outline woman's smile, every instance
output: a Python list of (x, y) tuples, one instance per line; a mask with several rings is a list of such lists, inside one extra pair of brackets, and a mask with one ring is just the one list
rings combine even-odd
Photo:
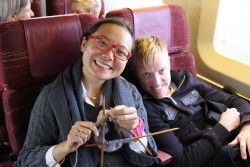
[(97, 60), (94, 61), (96, 65), (108, 70), (112, 69), (111, 68), (111, 67), (105, 64), (104, 64), (101, 62)]

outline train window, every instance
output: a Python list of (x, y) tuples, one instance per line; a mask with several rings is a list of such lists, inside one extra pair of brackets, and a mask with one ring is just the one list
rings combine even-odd
[(105, 11), (108, 12), (108, 11), (118, 9), (127, 7), (132, 8), (138, 8), (143, 7), (154, 6), (163, 4), (162, 0), (113, 0), (111, 1), (105, 0)]
[(220, 0), (218, 1), (202, 1), (201, 6), (201, 11), (199, 21), (199, 25), (197, 37), (197, 48), (198, 54), (196, 57), (198, 75), (209, 79), (224, 86), (228, 85), (234, 89), (240, 94), (248, 98), (250, 97), (249, 87), (250, 85), (250, 77), (245, 74), (250, 74), (250, 62), (249, 64), (250, 56), (250, 35), (249, 28), (250, 30), (249, 20), (250, 10), (246, 9), (249, 4), (248, 0), (238, 0), (237, 2), (232, 0)]
[(215, 50), (220, 54), (228, 57), (240, 62), (250, 65), (250, 20), (249, 18), (250, 14), (250, 10), (248, 9), (250, 5), (250, 0), (238, 0), (236, 4), (234, 0), (220, 0), (218, 11), (217, 20), (215, 29), (214, 44)]

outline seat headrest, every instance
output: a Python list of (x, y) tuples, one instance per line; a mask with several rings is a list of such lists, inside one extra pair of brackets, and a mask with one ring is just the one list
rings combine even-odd
[(36, 78), (46, 76), (55, 75), (61, 72), (68, 63), (71, 63), (77, 59), (80, 55), (80, 44), (82, 35), (80, 22), (78, 16), (74, 15), (75, 16), (61, 17), (50, 19), (43, 19), (27, 20), (23, 21), (28, 52), (29, 57), (30, 71), (32, 77)]
[(172, 4), (163, 5), (157, 6), (132, 9), (127, 8), (116, 10), (111, 11), (107, 13), (106, 17), (121, 17), (127, 19), (131, 24), (134, 28), (136, 40), (140, 36), (144, 35), (148, 36), (153, 35), (161, 37), (167, 44), (169, 53), (173, 53), (179, 51), (186, 50), (189, 46), (189, 40), (187, 24), (185, 15), (184, 11), (180, 6)]
[(42, 80), (47, 80), (48, 78), (56, 76), (77, 59), (81, 57), (80, 46), (82, 35), (88, 29), (98, 20), (96, 17), (90, 14), (83, 14), (77, 15), (65, 15), (32, 19), (28, 20), (16, 21), (0, 24), (0, 40), (1, 44), (0, 55), (0, 71), (2, 78), (0, 78), (2, 86), (13, 88), (27, 86), (31, 85)]
[(42, 16), (41, 1), (42, 0), (34, 0), (32, 4), (31, 3), (31, 8), (34, 13), (34, 17), (41, 17)]

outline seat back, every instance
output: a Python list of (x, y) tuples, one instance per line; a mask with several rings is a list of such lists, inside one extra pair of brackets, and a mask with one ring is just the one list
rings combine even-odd
[(71, 0), (46, 0), (46, 12), (47, 16), (58, 15), (60, 15), (72, 13), (71, 10), (71, 3), (70, 5)]
[[(188, 29), (185, 15), (184, 11), (179, 5), (169, 4), (165, 5), (150, 7), (139, 8), (135, 9), (125, 8), (111, 11), (106, 14), (106, 17), (118, 17), (125, 18), (133, 26), (135, 33), (135, 37), (136, 39), (141, 36), (157, 36), (163, 39), (167, 43), (167, 47), (169, 52), (171, 67), (172, 70), (187, 70), (192, 73), (196, 79), (196, 69), (194, 56), (190, 53), (186, 51), (189, 46), (189, 40)], [(172, 156), (162, 150), (158, 149), (158, 163), (161, 167), (165, 165), (172, 161)], [(122, 75), (130, 81), (136, 84), (135, 77), (128, 65)]]
[[(7, 131), (6, 126), (4, 113), (2, 103), (2, 99), (0, 96), (0, 151), (0, 162), (2, 161), (4, 161), (8, 159), (8, 152), (10, 152), (9, 149), (9, 140)], [(32, 4), (31, 3), (31, 8), (34, 13), (35, 17), (40, 17), (42, 15), (41, 10), (41, 1), (39, 0), (34, 0)], [(3, 88), (0, 84), (0, 95), (1, 97), (3, 90)], [(0, 163), (0, 167), (2, 164)], [(6, 166), (8, 165), (3, 165)], [(10, 166), (9, 164), (8, 166)]]
[(73, 15), (75, 14), (54, 17), (40, 18), (36, 18), (28, 20), (21, 20), (17, 21), (0, 23), (0, 84), (4, 89), (2, 95), (2, 100), (7, 128), (8, 136), (13, 153), (18, 153), (22, 147), (26, 134), (30, 113), (34, 103), (37, 97), (44, 85), (50, 82), (69, 65), (77, 59), (81, 57), (80, 46), (82, 34), (99, 19), (90, 14)]
[(42, 15), (41, 4), (41, 0), (33, 0), (33, 3), (31, 4), (31, 8), (34, 13), (34, 17), (41, 17)]
[(135, 33), (135, 37), (136, 39), (140, 36), (144, 35), (149, 36), (153, 35), (161, 37), (167, 44), (168, 49), (170, 57), (171, 65), (172, 70), (179, 70), (184, 69), (190, 71), (196, 79), (196, 69), (194, 56), (190, 53), (186, 51), (189, 46), (189, 37), (188, 30), (185, 13), (183, 9), (179, 5), (171, 4), (164, 5), (151, 7), (138, 8), (136, 9), (125, 8), (111, 11), (106, 14), (106, 17), (121, 17), (126, 19), (130, 22), (134, 29)]
[[(46, 6), (47, 16), (56, 15), (68, 14), (72, 13), (71, 6), (71, 0), (46, 0)], [(101, 10), (99, 15), (99, 19), (103, 19), (105, 14), (105, 7), (104, 0), (101, 0), (102, 5)]]

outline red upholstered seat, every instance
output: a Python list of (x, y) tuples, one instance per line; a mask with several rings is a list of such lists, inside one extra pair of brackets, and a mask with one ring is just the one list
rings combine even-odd
[(81, 14), (79, 15), (66, 15), (54, 17), (40, 18), (36, 18), (28, 20), (23, 20), (0, 23), (0, 84), (4, 89), (2, 93), (2, 100), (4, 111), (6, 125), (9, 139), (12, 151), (17, 154), (22, 147), (26, 134), (30, 113), (34, 103), (40, 91), (44, 85), (50, 82), (69, 65), (77, 59), (81, 57), (80, 46), (82, 35), (89, 27), (95, 23), (98, 19), (92, 15), (88, 14)]
[[(190, 71), (196, 79), (196, 69), (194, 56), (190, 53), (186, 51), (189, 46), (189, 40), (188, 29), (185, 15), (184, 11), (179, 5), (169, 4), (165, 5), (150, 7), (139, 8), (135, 9), (125, 8), (111, 11), (106, 14), (106, 17), (120, 17), (124, 18), (129, 21), (134, 28), (135, 34), (136, 39), (142, 35), (149, 36), (154, 35), (162, 38), (167, 44), (168, 49), (170, 57), (171, 65), (171, 69), (175, 70), (179, 70), (184, 69)], [(159, 165), (165, 165), (172, 160), (172, 156), (158, 149)], [(124, 77), (133, 82), (135, 77), (130, 72), (129, 66), (123, 74)]]
[[(7, 145), (5, 144), (8, 143), (8, 137), (5, 121), (3, 109), (2, 104), (0, 106), (0, 150), (1, 150), (1, 146)], [(42, 15), (41, 12), (41, 4), (40, 0), (34, 0), (31, 6), (31, 8), (35, 15), (35, 17), (38, 17)], [(0, 85), (0, 95), (1, 95), (4, 88)], [(1, 152), (0, 153), (0, 158), (1, 156)], [(0, 99), (2, 102), (1, 98), (0, 96)], [(1, 162), (1, 158), (0, 160)]]
[(131, 24), (134, 28), (136, 38), (143, 35), (149, 36), (152, 35), (159, 36), (167, 43), (169, 52), (171, 57), (171, 68), (174, 70), (179, 70), (184, 69), (188, 70), (192, 73), (195, 78), (196, 76), (196, 69), (194, 56), (190, 53), (186, 51), (189, 46), (189, 37), (187, 24), (185, 15), (184, 11), (180, 6), (173, 4), (169, 4), (167, 5), (163, 5), (159, 6), (149, 7), (133, 9), (125, 8), (111, 11), (106, 14), (106, 17), (121, 17), (127, 19)]
[(71, 10), (71, 3), (70, 5), (71, 0), (46, 0), (46, 10), (47, 16), (56, 15), (60, 15), (72, 13)]
[(34, 17), (41, 17), (42, 15), (41, 4), (41, 0), (33, 0), (33, 3), (31, 4), (31, 8), (34, 13)]

